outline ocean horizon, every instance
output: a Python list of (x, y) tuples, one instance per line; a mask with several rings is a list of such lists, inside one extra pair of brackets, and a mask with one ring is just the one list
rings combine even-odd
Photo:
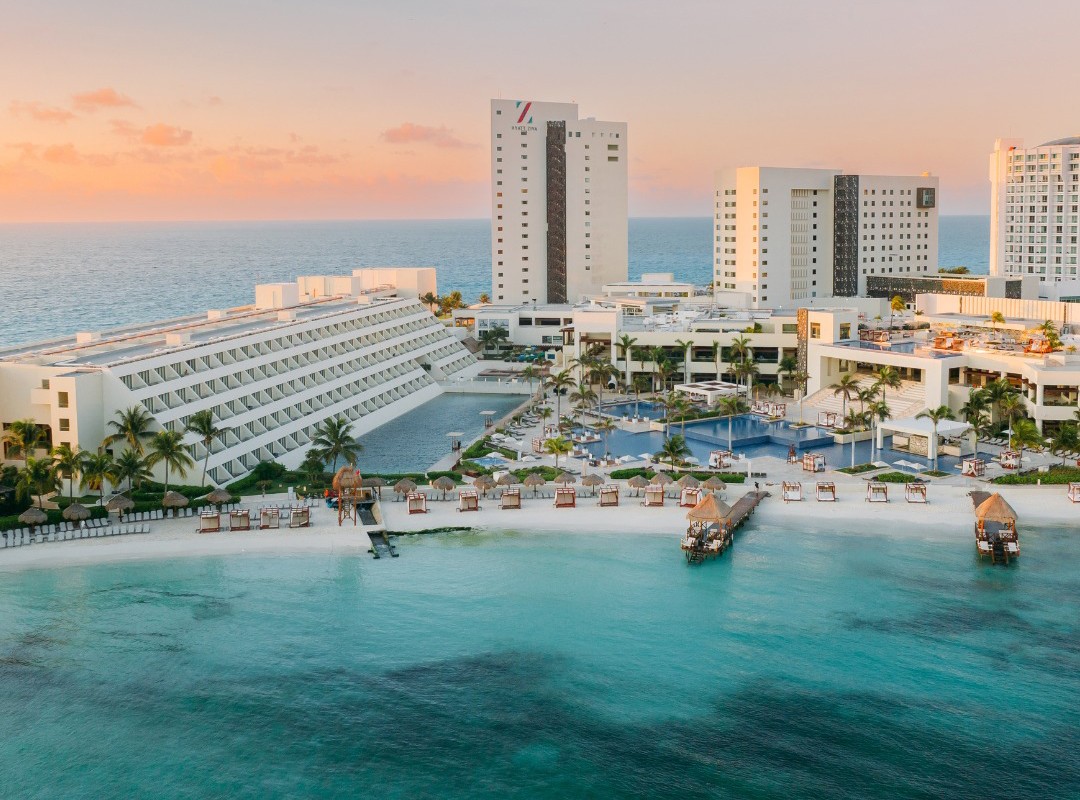
[[(251, 303), (256, 283), (291, 281), (304, 274), (343, 274), (364, 266), (436, 266), (440, 292), (460, 291), (470, 303), (491, 290), (489, 219), (457, 220), (362, 220), (356, 221), (60, 223), (0, 224), (0, 296), (16, 299), (5, 307), (6, 323), (0, 335), (0, 346), (191, 314)], [(712, 219), (708, 217), (631, 217), (629, 224), (629, 275), (632, 280), (647, 272), (671, 272), (679, 279), (705, 285), (712, 280)], [(976, 275), (988, 270), (989, 216), (941, 216), (938, 261), (943, 266), (965, 265)]]

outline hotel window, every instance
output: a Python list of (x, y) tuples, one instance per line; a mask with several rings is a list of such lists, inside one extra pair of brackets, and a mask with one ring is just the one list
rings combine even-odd
[(66, 418), (59, 418), (59, 430), (65, 432), (70, 430), (70, 420)]
[(810, 338), (815, 339), (821, 339), (821, 328), (820, 323), (811, 323), (810, 328)]
[(58, 392), (58, 407), (63, 408), (69, 408), (69, 396), (68, 392)]

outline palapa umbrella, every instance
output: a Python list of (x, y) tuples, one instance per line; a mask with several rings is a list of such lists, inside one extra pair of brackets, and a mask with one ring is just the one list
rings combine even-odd
[(134, 508), (134, 502), (129, 498), (121, 494), (117, 494), (110, 498), (106, 505), (107, 510), (111, 511), (115, 511), (121, 514)]
[(32, 528), (46, 523), (48, 518), (47, 514), (41, 509), (36, 506), (32, 506), (18, 516), (19, 521), (30, 526)]
[(564, 472), (555, 478), (555, 483), (561, 483), (565, 486), (576, 482), (576, 477), (566, 472)]
[(482, 493), (482, 496), (486, 497), (486, 492), (496, 486), (496, 481), (489, 475), (483, 474), (476, 477), (473, 482), (474, 487)]
[(974, 510), (977, 521), (990, 522), (995, 522), (1003, 524), (1015, 524), (1017, 517), (1016, 513), (999, 493), (994, 493)]
[(704, 488), (714, 492), (719, 491), (726, 490), (727, 486), (725, 482), (714, 476), (710, 477), (702, 484)]
[(508, 487), (518, 483), (516, 475), (512, 472), (507, 471), (500, 476), (496, 482), (496, 485), (504, 487)]
[(537, 473), (532, 473), (527, 475), (523, 482), (526, 487), (534, 488), (534, 498), (537, 494), (538, 488), (543, 487), (547, 482), (543, 476)]
[(170, 491), (163, 496), (162, 503), (163, 508), (170, 509), (175, 509), (187, 507), (189, 503), (188, 498), (178, 492)]
[(657, 472), (653, 477), (651, 482), (654, 484), (658, 484), (662, 486), (666, 486), (674, 482), (674, 479), (666, 473), (662, 472)]
[(728, 505), (711, 493), (705, 495), (686, 515), (688, 520), (706, 523), (719, 522), (730, 515), (731, 509)]
[(409, 493), (414, 492), (417, 488), (416, 483), (409, 479), (405, 478), (400, 480), (394, 485), (393, 489), (395, 493), (403, 497)]
[(680, 489), (697, 488), (700, 486), (700, 482), (691, 475), (683, 475), (677, 482)]
[(431, 487), (436, 490), (442, 492), (442, 499), (445, 500), (447, 492), (452, 491), (456, 485), (453, 480), (446, 476), (440, 476), (440, 477), (431, 482)]
[(221, 489), (220, 488), (212, 491), (206, 496), (207, 503), (218, 507), (230, 501), (232, 496), (227, 490)]
[(649, 484), (648, 479), (641, 475), (635, 475), (629, 479), (628, 486), (636, 490), (640, 490), (646, 488)]
[(593, 489), (591, 496), (595, 496), (596, 492), (594, 487), (605, 484), (604, 478), (598, 474), (593, 473), (587, 475), (582, 478), (582, 485)]
[(63, 519), (78, 523), (81, 529), (81, 522), (90, 517), (90, 510), (77, 502), (73, 502), (63, 510), (62, 515)]
[(364, 487), (373, 488), (375, 489), (377, 495), (381, 498), (381, 488), (386, 486), (386, 481), (380, 477), (372, 476), (367, 478), (363, 478), (360, 485)]

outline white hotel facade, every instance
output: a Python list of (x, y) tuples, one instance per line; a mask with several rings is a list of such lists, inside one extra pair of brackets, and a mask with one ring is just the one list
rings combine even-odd
[(1005, 277), (1035, 275), (1046, 284), (1080, 280), (1080, 243), (1080, 135), (1026, 148), (1020, 139), (997, 139), (990, 158), (991, 212), (990, 274)]
[(937, 178), (926, 174), (919, 176), (847, 175), (836, 169), (802, 169), (753, 166), (718, 172), (714, 203), (714, 280), (717, 300), (731, 305), (782, 308), (811, 304), (815, 298), (867, 296), (867, 276), (890, 275), (919, 276), (938, 272), (938, 245)]
[(496, 303), (571, 303), (601, 290), (602, 285), (628, 279), (627, 193), (627, 123), (579, 119), (576, 104), (492, 99), (491, 104), (492, 299)]
[[(294, 469), (301, 462), (319, 424), (340, 415), (353, 422), (358, 436), (441, 394), (439, 380), (467, 377), (480, 368), (475, 358), (417, 297), (436, 288), (434, 269), (364, 269), (347, 276), (306, 276), (293, 283), (259, 285), (254, 304), (198, 315), (0, 349), (0, 424), (30, 417), (46, 428), (52, 446), (64, 443), (92, 452), (100, 445), (116, 412), (136, 405), (146, 408), (159, 429), (182, 431), (193, 413), (209, 409), (226, 434), (211, 446), (208, 479), (219, 486), (244, 476), (262, 460), (276, 460)], [(188, 440), (197, 463), (206, 455), (201, 442)]]

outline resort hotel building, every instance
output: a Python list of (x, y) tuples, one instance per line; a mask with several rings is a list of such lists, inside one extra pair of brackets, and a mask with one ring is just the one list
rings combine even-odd
[[(1065, 290), (1065, 294), (1078, 295), (1080, 257), (1080, 135), (1025, 148), (1020, 139), (997, 139), (990, 157), (991, 210), (990, 275), (1007, 277), (1033, 275), (1049, 285), (1071, 282), (1073, 286)], [(1052, 289), (1046, 294), (1057, 297), (1058, 292)]]
[(756, 308), (789, 308), (809, 303), (816, 298), (867, 296), (868, 278), (883, 276), (918, 276), (938, 273), (938, 179), (927, 174), (919, 176), (877, 176), (844, 174), (838, 169), (797, 169), (753, 166), (721, 171), (718, 175), (714, 200), (714, 287), (718, 303)]
[[(49, 446), (65, 444), (92, 452), (99, 447), (116, 412), (135, 406), (145, 408), (160, 429), (182, 431), (193, 413), (209, 409), (225, 434), (210, 447), (208, 479), (219, 486), (244, 476), (262, 460), (276, 460), (293, 469), (300, 464), (319, 424), (332, 417), (346, 417), (358, 436), (441, 394), (440, 381), (467, 377), (480, 369), (475, 356), (417, 298), (436, 289), (434, 269), (359, 269), (346, 276), (303, 276), (295, 283), (257, 285), (253, 304), (191, 316), (13, 346), (0, 350), (0, 422), (5, 428), (14, 420), (31, 418), (44, 428)], [(205, 454), (201, 441), (190, 440), (194, 459), (201, 463)]]
[(628, 279), (627, 188), (627, 123), (579, 119), (576, 104), (499, 99), (491, 101), (491, 195), (492, 297), (496, 303), (572, 303), (599, 291), (603, 284)]

